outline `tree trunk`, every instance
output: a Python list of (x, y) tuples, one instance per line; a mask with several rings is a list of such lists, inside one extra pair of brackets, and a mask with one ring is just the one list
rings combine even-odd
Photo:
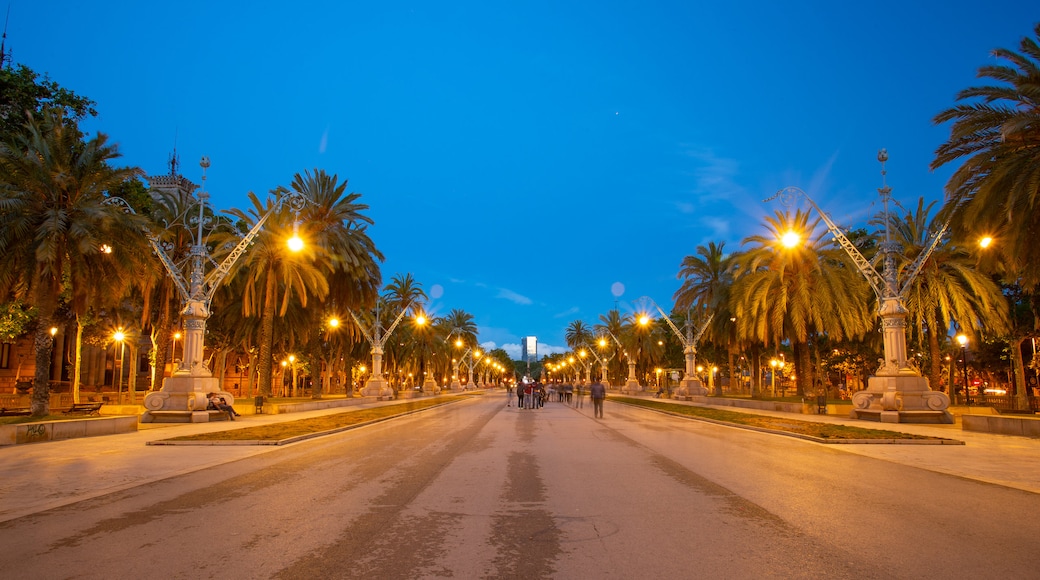
[(792, 341), (793, 352), (795, 360), (796, 386), (796, 395), (801, 397), (812, 390), (813, 378), (814, 374), (812, 369), (808, 344), (804, 342), (798, 342)]
[[(165, 374), (165, 370), (168, 359), (167, 354), (167, 349), (172, 343), (173, 309), (171, 305), (173, 288), (172, 282), (167, 275), (164, 279), (161, 294), (161, 304), (158, 319), (152, 327), (151, 340), (154, 355), (152, 365), (150, 390), (155, 391), (160, 390)], [(174, 358), (171, 350), (169, 358), (171, 365)], [(171, 368), (171, 374), (176, 368)]]
[(76, 317), (76, 331), (74, 365), (71, 389), (73, 399), (73, 403), (80, 403), (80, 387), (82, 372), (82, 349), (83, 327), (81, 322), (81, 318), (78, 314)]
[(931, 390), (939, 390), (941, 382), (941, 354), (938, 333), (934, 330), (938, 328), (935, 320), (930, 321), (927, 333), (928, 337), (928, 342), (930, 365), (928, 376)]
[(1014, 408), (1021, 410), (1029, 410), (1028, 394), (1025, 380), (1024, 363), (1022, 355), (1022, 346), (1027, 337), (1020, 337), (1010, 341), (1011, 345), (1011, 357), (1012, 363), (1015, 400)]
[(130, 394), (130, 403), (135, 404), (137, 389), (138, 361), (139, 358), (138, 353), (139, 349), (132, 341), (129, 347), (130, 355), (130, 371), (128, 375), (128, 391)]
[(50, 333), (51, 319), (41, 317), (38, 321), (38, 326), (34, 336), (35, 358), (35, 369), (31, 402), (31, 412), (33, 417), (43, 417), (50, 414), (49, 397), (49, 385), (52, 353), (53, 347), (53, 338)]
[(276, 280), (274, 272), (269, 270), (266, 279), (263, 311), (261, 321), (260, 349), (258, 362), (259, 370), (259, 386), (260, 394), (266, 397), (270, 397), (272, 392), (273, 338), (273, 328), (275, 313)]

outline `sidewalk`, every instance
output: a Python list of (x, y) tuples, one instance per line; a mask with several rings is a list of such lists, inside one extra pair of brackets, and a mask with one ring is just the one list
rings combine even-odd
[(278, 446), (147, 446), (147, 442), (177, 436), (205, 433), (309, 418), (342, 412), (348, 408), (369, 408), (393, 404), (400, 401), (380, 401), (359, 398), (355, 404), (344, 407), (294, 413), (255, 415), (244, 415), (239, 420), (204, 423), (151, 423), (139, 425), (139, 432), (0, 447), (0, 522), (168, 478), (276, 450)]
[[(960, 417), (955, 424), (878, 423), (830, 415), (815, 415), (719, 406), (701, 405), (736, 412), (789, 418), (793, 420), (810, 421), (947, 438), (964, 441), (965, 445), (836, 444), (827, 446), (838, 451), (853, 453), (933, 471), (1036, 493), (1040, 493), (1040, 439), (967, 431), (962, 430)], [(694, 403), (664, 399), (663, 402), (690, 405)]]
[[(0, 522), (210, 467), (277, 450), (276, 446), (147, 446), (147, 442), (169, 437), (289, 421), (342, 412), (343, 407), (307, 412), (273, 415), (249, 415), (236, 422), (185, 424), (147, 424), (135, 433), (12, 446), (0, 449)], [(738, 412), (780, 416), (798, 420), (828, 422), (965, 440), (966, 445), (828, 445), (827, 449), (852, 453), (1040, 494), (1040, 439), (961, 431), (959, 425), (880, 424), (837, 417), (739, 409)], [(378, 402), (371, 399), (361, 399), (350, 408), (367, 408), (392, 404), (399, 401)], [(506, 402), (505, 392), (488, 391), (484, 397), (500, 399), (504, 409)], [(591, 404), (581, 411), (591, 414)], [(562, 405), (566, 403), (549, 402), (545, 405)]]

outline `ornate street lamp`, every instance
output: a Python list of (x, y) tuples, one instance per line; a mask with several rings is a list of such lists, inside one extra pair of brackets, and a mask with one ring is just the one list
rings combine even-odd
[[(382, 360), (386, 342), (411, 307), (411, 303), (405, 306), (384, 334), (380, 315), (381, 303), (377, 303), (373, 324), (371, 330), (350, 310), (350, 314), (355, 323), (371, 346), (372, 362), (372, 372), (360, 394), (364, 396), (375, 396), (381, 398), (393, 398), (394, 392), (385, 379), (382, 372)], [(420, 314), (415, 322), (422, 324), (418, 319), (423, 318)], [(409, 372), (409, 377), (413, 376)]]
[(889, 230), (888, 207), (892, 189), (885, 183), (887, 151), (883, 149), (878, 152), (878, 160), (882, 165), (883, 186), (878, 189), (884, 204), (885, 240), (880, 244), (883, 260), (883, 271), (879, 273), (827, 214), (802, 190), (796, 187), (786, 187), (765, 201), (779, 198), (787, 205), (800, 195), (817, 211), (840, 246), (844, 249), (876, 294), (883, 328), (884, 358), (880, 367), (869, 380), (867, 389), (854, 394), (851, 417), (886, 422), (936, 422), (953, 423), (953, 416), (947, 411), (950, 401), (947, 394), (929, 389), (928, 381), (907, 357), (905, 300), (912, 284), (948, 229), (949, 220), (928, 241), (925, 248), (911, 264), (901, 271), (906, 272), (901, 284), (898, 278), (900, 271), (896, 265), (896, 256), (902, 249), (899, 243), (891, 239)]
[[(144, 401), (145, 410), (141, 422), (150, 422), (161, 415), (165, 421), (181, 422), (204, 421), (208, 419), (206, 409), (208, 392), (216, 392), (233, 406), (234, 396), (223, 389), (219, 381), (205, 364), (204, 343), (206, 322), (211, 314), (211, 306), (214, 295), (237, 261), (248, 249), (269, 218), (288, 204), (297, 217), (308, 201), (300, 192), (290, 191), (278, 197), (272, 206), (256, 223), (223, 260), (207, 273), (207, 265), (216, 264), (210, 255), (206, 242), (204, 228), (207, 224), (205, 209), (209, 195), (205, 190), (206, 170), (210, 165), (209, 158), (204, 156), (200, 162), (203, 172), (201, 189), (196, 196), (198, 201), (198, 216), (184, 215), (182, 226), (195, 237), (190, 250), (190, 261), (187, 274), (167, 254), (158, 236), (145, 231), (154, 251), (164, 266), (184, 304), (181, 314), (184, 327), (184, 339), (181, 360), (171, 377), (164, 379), (161, 390), (149, 392)], [(177, 187), (196, 187), (185, 179), (172, 176), (151, 179), (162, 186), (177, 181)], [(137, 213), (123, 198), (111, 197), (104, 203), (119, 205), (131, 213)]]
[(694, 370), (696, 366), (696, 345), (713, 319), (714, 313), (710, 314), (695, 333), (691, 313), (688, 313), (685, 325), (685, 333), (681, 332), (666, 313), (650, 297), (644, 297), (656, 308), (683, 346), (685, 362), (684, 376), (679, 385), (673, 392), (673, 396), (683, 398), (695, 395), (703, 396), (708, 394), (708, 390), (703, 387), (701, 382)]

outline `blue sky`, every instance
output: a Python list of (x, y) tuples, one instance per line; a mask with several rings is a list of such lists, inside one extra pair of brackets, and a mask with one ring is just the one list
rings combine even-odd
[(575, 319), (591, 324), (616, 305), (626, 313), (645, 295), (669, 310), (681, 259), (711, 240), (737, 251), (743, 238), (762, 231), (763, 216), (783, 206), (761, 202), (783, 186), (800, 186), (842, 224), (860, 224), (879, 209), (877, 149), (889, 149), (888, 179), (895, 197), (909, 207), (919, 196), (938, 200), (950, 171), (930, 172), (928, 165), (949, 128), (932, 126), (931, 117), (954, 102), (956, 92), (976, 83), (975, 72), (998, 46), (1015, 49), (1040, 18), (1040, 10), (1030, 2), (728, 2), (243, 2), (47, 2), (12, 0), (7, 43), (17, 61), (98, 102), (99, 117), (84, 125), (119, 142), (124, 162), (161, 175), (175, 143), (184, 175), (198, 184), (200, 156), (211, 157), (207, 186), (218, 209), (247, 206), (246, 192), (265, 193), (307, 169), (322, 168), (348, 181), (376, 222), (369, 232), (385, 255), (383, 277), (410, 271), (433, 297), (433, 314), (461, 308), (476, 316), (481, 341), (505, 348), (518, 358), (520, 336), (537, 335), (541, 353), (564, 344), (564, 329)]

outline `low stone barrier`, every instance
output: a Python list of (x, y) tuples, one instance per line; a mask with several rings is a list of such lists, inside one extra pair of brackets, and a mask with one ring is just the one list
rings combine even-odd
[(966, 431), (983, 432), (1007, 435), (1012, 435), (1032, 437), (1040, 437), (1040, 418), (1033, 416), (970, 415), (962, 415), (962, 429)]
[(693, 396), (688, 399), (698, 404), (716, 406), (723, 406), (784, 412), (806, 414), (812, 414), (815, 409), (815, 404), (757, 400), (751, 399), (737, 399), (701, 396)]
[(133, 432), (138, 430), (138, 416), (122, 416), (120, 417), (109, 417), (89, 418), (42, 422), (0, 425), (0, 446), (49, 441)]

